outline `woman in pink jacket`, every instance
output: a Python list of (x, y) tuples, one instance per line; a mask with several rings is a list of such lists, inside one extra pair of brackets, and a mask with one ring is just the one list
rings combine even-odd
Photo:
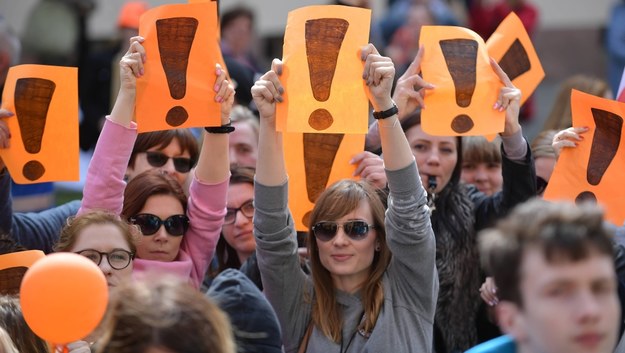
[[(149, 272), (159, 274), (166, 273), (189, 279), (190, 283), (198, 288), (213, 256), (226, 211), (226, 197), (229, 175), (228, 140), (227, 129), (208, 128), (204, 136), (199, 158), (190, 187), (188, 201), (177, 181), (168, 175), (151, 170), (135, 177), (126, 185), (124, 176), (137, 134), (136, 125), (132, 120), (134, 114), (136, 90), (136, 80), (142, 76), (145, 51), (142, 37), (132, 37), (127, 54), (120, 60), (120, 90), (111, 114), (106, 120), (89, 167), (80, 214), (91, 210), (102, 209), (114, 212), (140, 228), (144, 236), (138, 241), (133, 273), (135, 277)], [(215, 100), (221, 103), (221, 124), (228, 126), (230, 112), (234, 98), (234, 89), (226, 78), (226, 72), (216, 64)]]

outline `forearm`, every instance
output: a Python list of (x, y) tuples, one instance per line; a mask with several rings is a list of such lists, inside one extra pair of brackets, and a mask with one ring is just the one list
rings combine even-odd
[(512, 135), (508, 136), (501, 136), (502, 141), (503, 149), (505, 153), (508, 158), (513, 161), (523, 161), (527, 154), (527, 144), (522, 134), (522, 130), (520, 128), (517, 132)]
[(407, 141), (398, 118), (398, 114), (396, 114), (388, 118), (378, 121), (384, 162), (386, 170), (398, 170), (404, 168), (414, 161), (414, 157), (412, 154), (411, 149)]
[(135, 105), (135, 101), (136, 91), (133, 89), (127, 89), (121, 88), (118, 95), (113, 108), (111, 112), (110, 119), (115, 122), (121, 125), (126, 127), (130, 127), (134, 114)]
[(271, 122), (261, 116), (258, 150), (259, 148), (256, 175), (256, 180), (260, 183), (266, 186), (276, 186), (284, 184), (287, 178), (283, 149), (282, 133), (275, 131), (275, 122)]
[(196, 177), (201, 181), (205, 183), (212, 184), (222, 182), (230, 177), (229, 164), (228, 134), (220, 133), (210, 133), (204, 132), (204, 137), (197, 166), (195, 170)]

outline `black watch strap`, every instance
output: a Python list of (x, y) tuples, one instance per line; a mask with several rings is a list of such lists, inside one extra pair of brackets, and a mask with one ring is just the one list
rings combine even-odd
[(375, 110), (373, 113), (373, 117), (376, 119), (384, 119), (392, 116), (396, 114), (398, 114), (399, 110), (395, 103), (392, 105), (394, 106), (387, 110), (383, 111), (376, 112)]
[(205, 127), (204, 129), (209, 133), (225, 134), (228, 133), (235, 131), (235, 127), (233, 127), (230, 121), (229, 123), (219, 126), (213, 126)]

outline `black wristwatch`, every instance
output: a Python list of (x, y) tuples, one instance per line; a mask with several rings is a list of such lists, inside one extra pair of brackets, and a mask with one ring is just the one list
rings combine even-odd
[(228, 133), (235, 131), (235, 127), (233, 127), (230, 121), (229, 123), (219, 126), (213, 126), (205, 127), (204, 129), (209, 133), (225, 134)]
[(376, 119), (385, 119), (392, 116), (396, 114), (398, 114), (399, 111), (397, 106), (393, 102), (393, 107), (387, 110), (383, 111), (376, 112), (375, 110), (373, 113), (373, 117)]

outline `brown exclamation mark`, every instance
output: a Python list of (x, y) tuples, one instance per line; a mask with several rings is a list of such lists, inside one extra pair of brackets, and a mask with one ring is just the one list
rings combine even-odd
[[(309, 69), (311, 86), (315, 99), (319, 101), (324, 102), (328, 100), (330, 96), (332, 82), (336, 68), (337, 60), (343, 40), (350, 24), (345, 19), (331, 18), (321, 18), (323, 19), (307, 20), (305, 26), (306, 53)], [(330, 127), (333, 122), (333, 118), (329, 111), (321, 108), (312, 112), (309, 118), (309, 125), (316, 130), (321, 131)]]
[(502, 69), (508, 76), (511, 82), (515, 79), (531, 69), (531, 63), (527, 52), (519, 39), (516, 39), (500, 60), (498, 63)]
[[(588, 183), (595, 186), (599, 184), (605, 172), (614, 158), (618, 150), (621, 138), (621, 134), (623, 125), (623, 118), (611, 112), (595, 108), (591, 108), (596, 127), (593, 138), (587, 170), (587, 179)], [(596, 202), (598, 198), (590, 191), (583, 191), (576, 198), (576, 203), (587, 201)]]
[[(308, 20), (305, 25), (306, 54), (308, 63), (311, 86), (314, 98), (318, 101), (325, 102), (330, 98), (332, 83), (342, 43), (349, 27), (349, 22), (343, 19), (335, 18), (321, 18), (323, 19)], [(345, 134), (303, 133), (304, 160), (308, 200), (314, 204), (319, 195), (325, 190), (336, 154)], [(311, 112), (308, 122), (310, 126), (317, 131), (323, 131), (332, 126), (334, 119), (328, 110), (321, 108)], [(303, 224), (309, 226), (310, 211), (303, 216)]]
[[(166, 77), (171, 97), (177, 100), (184, 98), (186, 91), (186, 75), (189, 57), (190, 52), (198, 25), (198, 19), (187, 17), (178, 17), (157, 20), (156, 24), (158, 44), (161, 61)], [(169, 110), (166, 116), (166, 121), (170, 126), (175, 127), (182, 125), (188, 118), (188, 112), (181, 106), (175, 106)]]
[[(56, 86), (54, 82), (50, 80), (39, 78), (21, 78), (17, 80), (14, 96), (16, 113), (21, 134), (25, 149), (28, 153), (35, 154), (40, 152), (47, 114)], [(42, 177), (45, 173), (45, 168), (41, 162), (35, 160), (31, 160), (24, 165), (22, 173), (28, 180), (35, 181)]]
[[(476, 71), (478, 44), (477, 41), (468, 39), (452, 39), (450, 40), (441, 40), (440, 44), (444, 57), (455, 87), (456, 102), (458, 106), (465, 108), (470, 106), (472, 98), (476, 85)], [(451, 125), (452, 130), (458, 133), (463, 133), (467, 132), (473, 128), (474, 122), (471, 117), (465, 114), (459, 114), (452, 120)]]

